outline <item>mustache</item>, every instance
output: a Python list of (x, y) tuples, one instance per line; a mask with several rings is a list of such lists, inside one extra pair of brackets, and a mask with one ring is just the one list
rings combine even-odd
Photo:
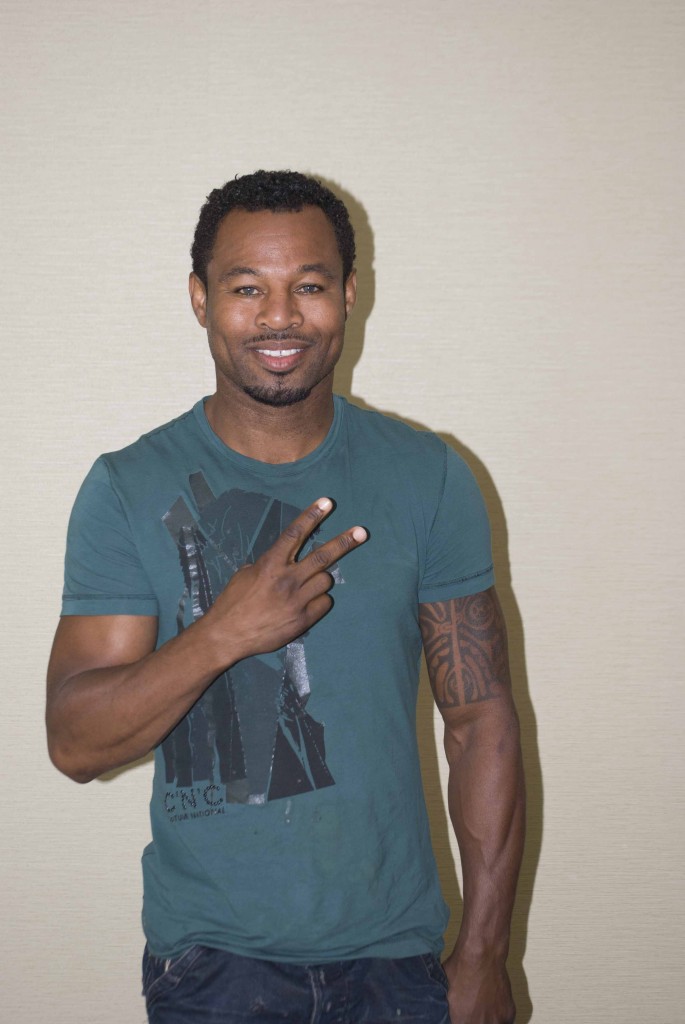
[(248, 338), (245, 343), (247, 346), (254, 347), (269, 342), (277, 342), (281, 343), (288, 342), (300, 342), (308, 346), (315, 344), (315, 339), (303, 333), (295, 333), (288, 331), (282, 332), (271, 332), (265, 333)]

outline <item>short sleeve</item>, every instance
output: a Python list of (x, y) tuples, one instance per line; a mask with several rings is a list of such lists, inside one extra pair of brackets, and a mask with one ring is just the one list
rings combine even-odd
[(492, 561), (490, 527), (483, 497), (473, 474), (463, 459), (445, 445), (445, 470), (443, 491), (429, 534), (425, 568), (419, 589), (419, 603), (444, 601), (477, 593), (494, 585), (494, 571)]
[(62, 615), (104, 615), (113, 614), (158, 615), (158, 604), (141, 562), (127, 517), (112, 485), (105, 460), (101, 457), (96, 462), (79, 490), (71, 515), (68, 529)]

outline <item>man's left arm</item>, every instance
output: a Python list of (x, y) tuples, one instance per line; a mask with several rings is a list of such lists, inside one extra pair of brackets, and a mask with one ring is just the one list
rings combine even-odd
[(525, 797), (518, 720), (512, 697), (504, 619), (494, 588), (484, 592), (447, 601), (419, 605), (421, 628), (432, 692), (445, 724), (445, 750), (449, 766), (448, 803), (450, 816), (459, 847), (463, 871), (463, 915), (457, 943), (444, 965), (450, 983), (449, 998), (451, 1024), (511, 1024), (516, 1013), (506, 966), (512, 909), (523, 846), (525, 823)]

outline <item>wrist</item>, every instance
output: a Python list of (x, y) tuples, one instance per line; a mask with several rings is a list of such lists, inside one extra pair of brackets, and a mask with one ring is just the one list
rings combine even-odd
[(203, 665), (204, 673), (214, 678), (248, 655), (241, 648), (235, 631), (226, 629), (226, 620), (214, 613), (213, 605), (206, 612), (180, 635), (179, 639), (184, 637), (193, 645), (195, 662)]
[(467, 938), (460, 935), (450, 956), (456, 959), (461, 963), (476, 969), (485, 966), (504, 966), (507, 959), (509, 948), (508, 938), (489, 941), (481, 936), (472, 936)]

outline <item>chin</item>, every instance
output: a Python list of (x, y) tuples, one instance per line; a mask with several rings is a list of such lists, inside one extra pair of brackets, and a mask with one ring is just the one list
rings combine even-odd
[(308, 398), (312, 391), (312, 387), (290, 387), (244, 386), (242, 391), (250, 397), (261, 404), (273, 407), (284, 407), (296, 404)]

